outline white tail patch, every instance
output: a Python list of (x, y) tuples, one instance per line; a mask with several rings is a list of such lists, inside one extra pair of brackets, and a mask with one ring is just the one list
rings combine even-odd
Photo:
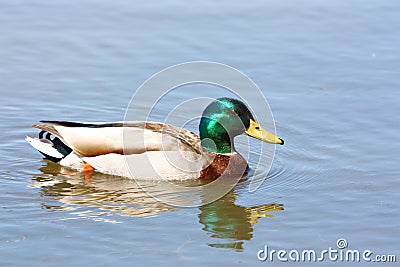
[(65, 156), (56, 149), (54, 148), (52, 142), (46, 139), (44, 139), (32, 138), (28, 136), (26, 136), (25, 140), (36, 149), (41, 152), (51, 157), (62, 159)]

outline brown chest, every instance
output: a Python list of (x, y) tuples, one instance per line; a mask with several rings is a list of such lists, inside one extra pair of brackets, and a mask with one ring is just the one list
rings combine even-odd
[(200, 179), (207, 180), (214, 180), (221, 177), (236, 178), (242, 177), (245, 173), (248, 166), (246, 161), (240, 154), (236, 153), (229, 155), (219, 154), (215, 154), (208, 152), (204, 152), (211, 158), (213, 158), (210, 164), (200, 172)]

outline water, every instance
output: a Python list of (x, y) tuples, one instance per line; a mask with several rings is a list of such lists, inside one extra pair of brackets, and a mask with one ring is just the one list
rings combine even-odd
[[(0, 143), (0, 266), (76, 266), (125, 266), (159, 264), (175, 266), (192, 264), (214, 266), (272, 264), (258, 262), (257, 252), (266, 245), (273, 249), (312, 249), (319, 251), (336, 246), (337, 238), (346, 238), (349, 249), (370, 250), (377, 254), (399, 254), (399, 130), (400, 18), (398, 1), (355, 1), (338, 1), (254, 2), (237, 5), (222, 1), (217, 4), (209, 1), (197, 5), (175, 1), (163, 5), (156, 3), (128, 3), (124, 1), (83, 1), (78, 6), (68, 2), (16, 1), (0, 3), (0, 92), (1, 120)], [(146, 195), (134, 182), (121, 178), (97, 174), (89, 179), (41, 159), (40, 155), (23, 140), (26, 133), (33, 136), (38, 132), (29, 126), (43, 119), (94, 121), (121, 121), (132, 94), (150, 76), (166, 67), (191, 60), (209, 60), (230, 65), (245, 73), (256, 82), (266, 96), (273, 111), (278, 135), (285, 140), (285, 145), (278, 148), (267, 180), (256, 192), (249, 193), (249, 180), (243, 181), (227, 196), (209, 205), (190, 209), (167, 206)], [(190, 100), (193, 92), (186, 89), (178, 97)], [(163, 104), (166, 110), (172, 109), (174, 99)], [(174, 198), (180, 196), (160, 190)], [(161, 110), (155, 117), (164, 115)]]

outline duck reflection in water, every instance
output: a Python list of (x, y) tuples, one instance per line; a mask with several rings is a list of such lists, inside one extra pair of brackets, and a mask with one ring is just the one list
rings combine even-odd
[(253, 237), (253, 228), (260, 218), (270, 217), (271, 219), (274, 215), (270, 212), (281, 210), (283, 210), (283, 204), (269, 204), (256, 206), (246, 207), (235, 204), (237, 194), (233, 190), (222, 198), (214, 202), (199, 207), (200, 211), (199, 218), (200, 223), (205, 226), (202, 229), (209, 233), (212, 238), (215, 238), (215, 242), (207, 244), (212, 247), (223, 248), (231, 248), (239, 251), (243, 250), (243, 245), (244, 241), (249, 240)]
[[(137, 183), (129, 179), (95, 173), (89, 177), (66, 168), (49, 161), (46, 166), (39, 169), (44, 173), (34, 176), (31, 186), (41, 190), (40, 195), (45, 197), (42, 206), (49, 211), (67, 211), (73, 216), (85, 217), (108, 222), (117, 223), (118, 216), (147, 217), (160, 215), (164, 212), (174, 212), (180, 209), (166, 205), (147, 195)], [(233, 189), (223, 197), (211, 203), (199, 207), (198, 217), (203, 229), (214, 241), (207, 244), (212, 247), (234, 249), (238, 251), (242, 251), (244, 242), (252, 239), (254, 227), (260, 218), (274, 217), (272, 212), (283, 210), (283, 204), (268, 204), (248, 207), (234, 204), (238, 193)], [(149, 182), (148, 186), (152, 186), (153, 182)]]

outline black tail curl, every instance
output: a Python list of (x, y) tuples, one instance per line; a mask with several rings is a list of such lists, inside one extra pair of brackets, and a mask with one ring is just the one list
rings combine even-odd
[[(72, 152), (73, 150), (65, 144), (57, 137), (53, 136), (51, 133), (45, 131), (41, 131), (39, 134), (39, 139), (44, 142), (50, 142), (56, 150), (62, 154), (64, 158)], [(39, 151), (41, 154), (45, 156), (45, 158), (51, 161), (56, 162), (60, 161), (62, 159), (53, 157)]]

